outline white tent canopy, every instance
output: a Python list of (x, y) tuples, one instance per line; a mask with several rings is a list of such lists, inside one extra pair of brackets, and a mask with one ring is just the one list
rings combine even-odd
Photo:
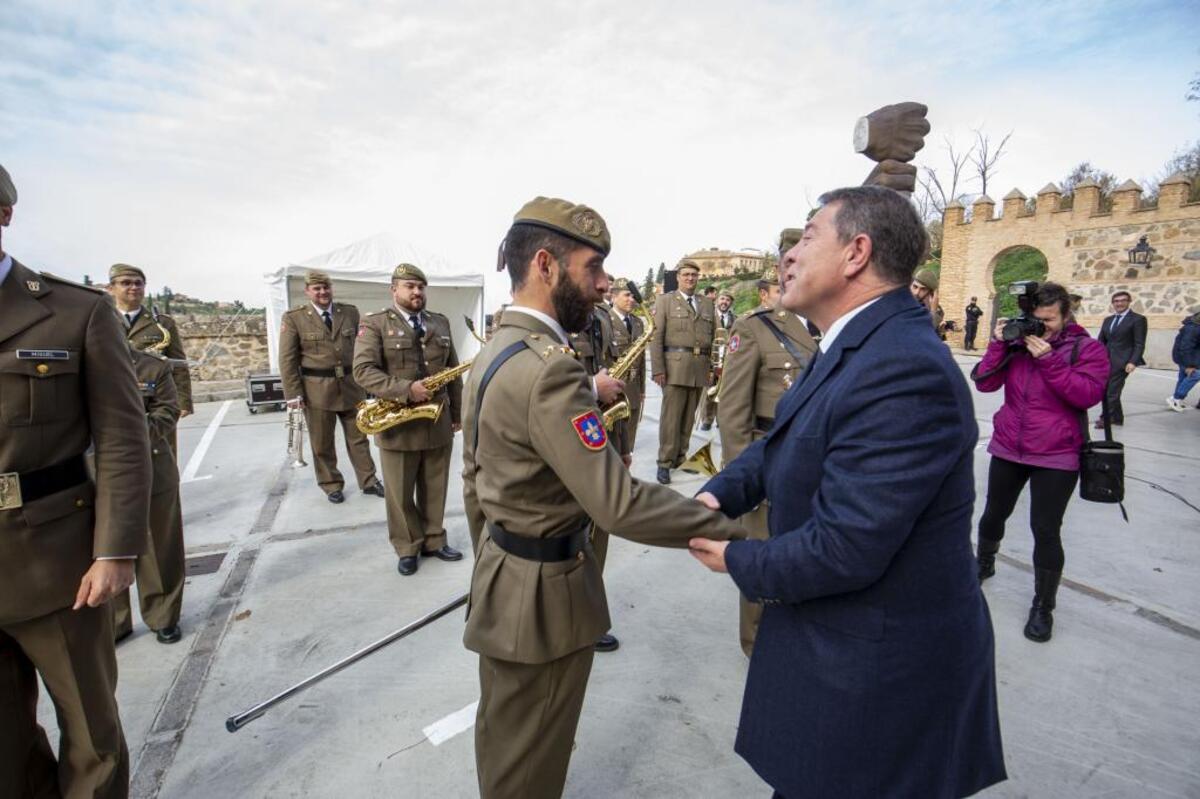
[(278, 333), (283, 312), (308, 301), (304, 293), (304, 276), (310, 270), (319, 270), (329, 275), (332, 281), (335, 301), (357, 306), (363, 316), (391, 305), (390, 282), (394, 266), (407, 262), (417, 266), (428, 276), (427, 307), (449, 317), (455, 346), (461, 360), (473, 356), (480, 346), (467, 329), (464, 317), (471, 317), (479, 331), (483, 330), (484, 275), (461, 268), (439, 255), (422, 249), (391, 233), (382, 233), (298, 263), (293, 263), (264, 275), (268, 296), (266, 311), (271, 372), (278, 372)]

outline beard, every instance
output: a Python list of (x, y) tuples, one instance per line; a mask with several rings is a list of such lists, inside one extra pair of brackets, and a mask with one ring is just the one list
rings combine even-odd
[(579, 287), (574, 284), (566, 270), (560, 268), (560, 280), (552, 292), (551, 299), (557, 320), (568, 333), (582, 332), (587, 328), (592, 312), (592, 304)]

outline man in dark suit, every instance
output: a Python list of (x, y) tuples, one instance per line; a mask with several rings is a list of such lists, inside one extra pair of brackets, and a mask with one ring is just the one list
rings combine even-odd
[(799, 242), (785, 254), (783, 307), (813, 320), (824, 332), (818, 355), (780, 401), (772, 428), (707, 484), (697, 498), (735, 518), (769, 500), (769, 539), (730, 542), (691, 541), (692, 553), (713, 571), (728, 571), (745, 597), (765, 605), (750, 665), (736, 749), (782, 797), (965, 797), (1006, 778), (998, 720), (992, 626), (974, 570), (970, 538), (974, 491), (973, 458), (978, 436), (968, 384), (908, 287), (927, 240), (920, 219), (907, 200), (891, 190), (867, 186), (829, 192)]
[[(1105, 399), (1110, 422), (1114, 425), (1123, 425), (1123, 411), (1121, 396), (1127, 378), (1137, 367), (1145, 364), (1143, 357), (1148, 325), (1146, 317), (1130, 309), (1132, 298), (1128, 291), (1118, 291), (1111, 298), (1113, 313), (1104, 320), (1098, 338), (1099, 342), (1106, 346), (1109, 356), (1111, 371), (1108, 380)], [(1095, 423), (1095, 427), (1101, 429), (1105, 426), (1102, 418)]]

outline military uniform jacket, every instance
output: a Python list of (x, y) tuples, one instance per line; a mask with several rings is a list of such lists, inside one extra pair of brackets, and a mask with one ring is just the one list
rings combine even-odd
[[(616, 358), (623, 356), (628, 350), (634, 341), (644, 333), (645, 324), (641, 318), (633, 313), (629, 315), (632, 325), (632, 334), (626, 327), (624, 322), (615, 309), (610, 311), (613, 339)], [(644, 357), (636, 362), (624, 378), (626, 385), (626, 393), (635, 406), (640, 405), (642, 396), (645, 391), (645, 365)]]
[(617, 357), (617, 349), (615, 344), (613, 324), (606, 305), (597, 303), (594, 307), (588, 330), (569, 334), (570, 345), (575, 351), (580, 361), (589, 375), (595, 375), (602, 369), (610, 367)]
[(182, 338), (176, 322), (169, 315), (159, 314), (156, 319), (150, 309), (143, 306), (139, 314), (127, 331), (126, 336), (136, 349), (143, 350), (150, 346), (161, 343), (164, 337), (159, 325), (170, 334), (170, 342), (162, 353), (166, 357), (177, 363), (172, 363), (172, 372), (181, 411), (192, 412), (193, 408), (191, 385), (189, 368), (186, 364), (187, 357), (182, 344)]
[[(468, 649), (496, 658), (523, 663), (545, 663), (593, 644), (610, 625), (603, 580), (597, 561), (590, 551), (566, 562), (540, 563), (513, 556), (500, 549), (488, 536), (485, 521), (492, 521), (514, 534), (543, 538), (577, 529), (588, 518), (612, 534), (648, 544), (685, 547), (689, 537), (699, 535), (722, 540), (742, 534), (739, 524), (666, 487), (631, 479), (616, 449), (605, 441), (598, 410), (584, 368), (546, 325), (521, 312), (509, 311), (495, 337), (481, 350), (468, 379), (464, 425), (464, 499), (472, 540), (478, 542), (464, 642)], [(475, 398), (482, 376), (498, 353), (521, 339), (528, 345), (498, 369), (487, 388), (478, 421), (475, 417)], [(601, 436), (588, 440), (588, 429)], [(473, 441), (478, 423), (478, 450)]]
[(151, 353), (133, 352), (133, 362), (138, 388), (143, 400), (151, 450), (152, 474), (152, 496), (176, 490), (179, 485), (179, 474), (175, 456), (171, 444), (180, 414), (171, 368), (166, 360)]
[[(353, 361), (353, 377), (362, 388), (380, 398), (410, 402), (409, 387), (420, 377), (418, 352), (423, 354), (425, 378), (460, 363), (452, 340), (449, 320), (440, 314), (424, 310), (424, 337), (418, 342), (406, 315), (393, 307), (365, 316), (359, 326)], [(462, 379), (458, 378), (432, 396), (431, 401), (447, 404), (437, 422), (421, 419), (395, 426), (376, 435), (377, 443), (383, 449), (410, 451), (430, 449), (452, 445), (452, 424), (461, 421)]]
[[(312, 408), (340, 412), (351, 410), (365, 398), (365, 392), (352, 378), (355, 337), (359, 324), (359, 311), (355, 306), (333, 302), (331, 306), (332, 330), (328, 329), (310, 302), (284, 313), (280, 334), (279, 361), (285, 396), (289, 400), (299, 398)], [(302, 375), (301, 368), (335, 371), (335, 375), (327, 377)]]
[[(658, 299), (654, 311), (656, 328), (649, 347), (652, 375), (665, 374), (668, 385), (702, 387), (707, 386), (711, 369), (710, 354), (716, 327), (716, 313), (713, 300), (694, 294), (697, 310), (693, 312), (684, 296), (677, 291)], [(682, 348), (689, 351), (682, 351), (674, 348)]]
[[(782, 309), (761, 307), (738, 318), (730, 332), (719, 399), (718, 418), (724, 462), (730, 462), (753, 441), (767, 432), (756, 420), (774, 418), (776, 405), (784, 393), (806, 367), (817, 347), (803, 322), (795, 314)], [(795, 359), (763, 322), (768, 319), (791, 340), (804, 357), (800, 360)]]
[(0, 289), (0, 474), (33, 472), (79, 456), (94, 442), (97, 478), (0, 512), (0, 625), (42, 616), (72, 604), (81, 578), (96, 557), (141, 555), (146, 547), (151, 467), (143, 410), (121, 323), (109, 298), (101, 292), (34, 272), (16, 262)]

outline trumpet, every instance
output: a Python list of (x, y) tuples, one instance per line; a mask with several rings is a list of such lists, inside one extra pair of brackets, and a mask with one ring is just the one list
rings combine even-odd
[[(634, 366), (643, 360), (645, 351), (655, 331), (655, 325), (652, 316), (640, 305), (632, 311), (639, 314), (645, 322), (645, 331), (630, 346), (628, 350), (619, 358), (609, 371), (609, 375), (617, 379), (624, 379)], [(603, 422), (606, 429), (611, 430), (618, 421), (629, 419), (631, 415), (630, 404), (627, 395), (621, 394), (612, 404), (603, 410)]]
[(303, 409), (296, 407), (288, 407), (285, 424), (287, 431), (287, 455), (293, 459), (292, 468), (300, 468), (309, 465), (304, 461), (303, 454), (304, 435), (306, 428), (306, 423)]
[[(395, 426), (420, 419), (425, 419), (435, 422), (439, 419), (445, 403), (440, 400), (411, 404), (397, 400), (378, 398), (371, 398), (357, 404), (356, 425), (361, 432), (369, 435), (376, 434)], [(439, 390), (468, 371), (473, 363), (473, 358), (422, 379), (422, 383), (431, 394)]]

